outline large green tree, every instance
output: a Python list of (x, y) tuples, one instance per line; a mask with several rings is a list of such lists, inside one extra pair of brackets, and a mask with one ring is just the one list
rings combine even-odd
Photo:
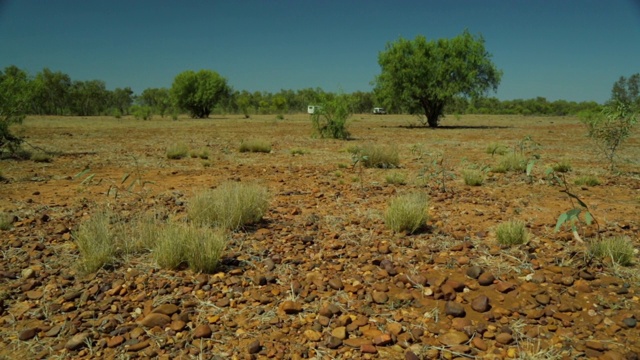
[(47, 68), (45, 68), (34, 77), (33, 84), (32, 111), (37, 114), (62, 115), (68, 111), (72, 82), (70, 76), (59, 71), (54, 72)]
[(231, 91), (226, 80), (216, 72), (209, 70), (201, 70), (197, 72), (189, 70), (178, 74), (175, 78), (171, 88), (171, 94), (178, 108), (188, 111), (193, 118), (204, 118), (208, 117), (216, 105), (231, 95)]
[(631, 110), (640, 111), (640, 73), (636, 73), (627, 78), (622, 76), (615, 82), (612, 88), (611, 102), (619, 102), (630, 108)]
[(484, 39), (480, 36), (474, 36), (465, 30), (462, 34), (450, 39), (441, 39), (429, 41), (423, 36), (418, 36), (413, 40), (399, 39), (386, 45), (385, 50), (379, 53), (378, 60), (382, 73), (375, 79), (376, 95), (382, 97), (386, 106), (390, 108), (400, 108), (415, 114), (425, 114), (429, 127), (437, 127), (446, 105), (457, 96), (478, 97), (483, 95), (490, 89), (495, 91), (500, 83), (502, 72), (498, 70), (491, 60), (491, 55), (485, 50)]
[(153, 110), (155, 112), (162, 116), (164, 116), (171, 107), (171, 96), (168, 88), (149, 88), (144, 90), (138, 98), (137, 101), (140, 105), (145, 106), (151, 107)]
[(31, 97), (32, 89), (30, 81), (26, 72), (12, 65), (5, 68), (4, 71), (0, 70), (0, 151), (7, 149), (12, 153), (19, 148), (22, 139), (14, 135), (10, 132), (10, 126), (13, 124), (21, 123), (28, 111)]

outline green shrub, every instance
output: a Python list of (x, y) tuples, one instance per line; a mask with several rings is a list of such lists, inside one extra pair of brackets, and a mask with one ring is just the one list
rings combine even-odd
[(149, 120), (152, 118), (153, 114), (153, 110), (151, 107), (147, 106), (139, 106), (135, 105), (131, 107), (131, 112), (135, 118), (135, 119), (142, 120)]
[(399, 155), (397, 150), (395, 147), (374, 145), (375, 144), (368, 144), (356, 150), (355, 154), (359, 157), (365, 167), (372, 168), (396, 168), (399, 164)]
[(271, 153), (272, 147), (270, 143), (266, 141), (262, 140), (251, 140), (249, 141), (243, 141), (239, 148), (239, 152), (243, 153), (246, 152), (252, 152)]
[(268, 207), (268, 203), (269, 199), (267, 191), (264, 187), (255, 184), (251, 184), (228, 182), (221, 185), (215, 189), (198, 194), (191, 199), (187, 210), (189, 218), (197, 224), (204, 225), (214, 225), (225, 229), (234, 230), (246, 225), (259, 221), (264, 215)]
[(593, 176), (589, 175), (584, 175), (586, 176), (581, 176), (575, 179), (574, 182), (575, 185), (582, 186), (586, 185), (587, 186), (597, 186), (601, 184), (600, 180), (597, 178)]
[(304, 155), (309, 153), (309, 151), (304, 149), (296, 148), (291, 150), (290, 151), (291, 155)]
[(569, 163), (565, 160), (562, 161), (553, 165), (552, 167), (553, 171), (561, 173), (566, 173), (570, 171), (571, 171), (572, 167), (570, 163)]
[(463, 171), (463, 179), (465, 184), (471, 186), (479, 186), (483, 184), (485, 179), (485, 172), (480, 170), (472, 169), (468, 169)]
[(485, 152), (488, 154), (494, 155), (495, 154), (499, 155), (503, 155), (507, 153), (507, 146), (504, 145), (499, 143), (493, 142), (486, 146)]
[(426, 194), (421, 192), (415, 192), (400, 196), (391, 200), (385, 214), (385, 223), (387, 227), (395, 232), (403, 232), (413, 233), (426, 226), (428, 219), (428, 198)]
[(347, 128), (347, 121), (351, 114), (351, 108), (349, 98), (346, 94), (340, 94), (330, 98), (326, 97), (322, 101), (321, 108), (318, 108), (311, 116), (312, 124), (315, 134), (321, 138), (329, 138), (346, 140), (350, 138), (350, 134)]
[(48, 163), (52, 161), (52, 156), (43, 151), (36, 151), (38, 152), (34, 152), (31, 156), (31, 160), (35, 162), (44, 163)]
[(497, 240), (499, 244), (504, 245), (516, 245), (523, 244), (527, 241), (528, 237), (528, 233), (524, 222), (519, 220), (510, 220), (502, 223), (497, 226), (495, 231)]
[(199, 158), (203, 160), (205, 160), (209, 159), (210, 154), (207, 148), (202, 148), (197, 151), (192, 151), (190, 155), (191, 155), (192, 158)]
[(88, 273), (94, 272), (105, 266), (112, 265), (116, 262), (117, 246), (117, 239), (116, 234), (110, 226), (110, 212), (105, 211), (101, 211), (79, 225), (79, 229), (74, 233), (74, 238), (80, 253), (79, 266), (81, 271)]
[(401, 185), (405, 185), (406, 183), (406, 178), (405, 174), (398, 172), (392, 172), (388, 174), (387, 174), (385, 178), (386, 182), (389, 184)]
[(6, 213), (0, 213), (0, 230), (7, 230), (11, 229), (14, 220), (14, 216), (10, 214)]
[(628, 239), (624, 237), (613, 237), (611, 238), (604, 238), (591, 242), (589, 246), (589, 253), (594, 257), (603, 260), (609, 259), (614, 263), (623, 266), (628, 266), (632, 265), (634, 256), (634, 250), (633, 243)]
[(188, 147), (184, 144), (175, 144), (169, 147), (168, 147), (166, 151), (166, 155), (168, 159), (181, 159), (187, 157), (189, 151)]
[(528, 162), (526, 157), (516, 152), (512, 152), (501, 158), (501, 159), (497, 166), (493, 167), (492, 172), (503, 173), (511, 171), (516, 172), (525, 172)]

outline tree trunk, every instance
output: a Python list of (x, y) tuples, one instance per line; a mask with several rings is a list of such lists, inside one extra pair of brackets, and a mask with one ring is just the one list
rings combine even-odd
[(427, 100), (423, 100), (422, 105), (429, 127), (434, 128), (438, 127), (440, 119), (442, 115), (444, 107), (444, 102), (435, 100), (431, 101)]

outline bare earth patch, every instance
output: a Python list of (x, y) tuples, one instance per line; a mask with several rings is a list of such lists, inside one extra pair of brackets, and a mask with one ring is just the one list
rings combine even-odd
[[(2, 161), (0, 171), (7, 181), (0, 183), (0, 212), (11, 224), (0, 229), (0, 359), (239, 358), (393, 359), (484, 358), (636, 358), (640, 353), (637, 319), (640, 315), (638, 255), (640, 224), (640, 138), (632, 136), (620, 165), (621, 175), (609, 175), (577, 119), (507, 116), (465, 116), (443, 120), (445, 128), (434, 130), (411, 126), (412, 117), (355, 115), (348, 126), (354, 141), (314, 139), (308, 115), (288, 115), (286, 121), (258, 115), (250, 119), (230, 115), (201, 120), (152, 120), (97, 118), (33, 117), (16, 129), (29, 143), (57, 153), (50, 162)], [(217, 270), (210, 274), (195, 273), (185, 265), (174, 270), (160, 268), (149, 251), (120, 257), (116, 263), (89, 274), (82, 273), (74, 235), (81, 224), (106, 206), (126, 225), (142, 212), (153, 213), (158, 221), (189, 222), (188, 203), (194, 195), (229, 182), (255, 183), (268, 188), (270, 203), (261, 221), (231, 232)], [(570, 231), (553, 232), (558, 216), (573, 207), (568, 196), (545, 175), (545, 170), (561, 162), (571, 165), (565, 176), (572, 192), (589, 205), (603, 237), (623, 236), (631, 240), (636, 252), (631, 267), (622, 267), (605, 259), (591, 259), (586, 245), (575, 242)], [(429, 197), (427, 226), (412, 234), (392, 232), (383, 221), (390, 198), (421, 191)], [(481, 186), (465, 186), (462, 173), (470, 168), (483, 171), (499, 163), (502, 155), (485, 151), (494, 142), (536, 160), (531, 177), (521, 171), (488, 172)], [(355, 164), (350, 149), (367, 144), (393, 147), (399, 153), (399, 169), (369, 168)], [(511, 219), (524, 221), (529, 236), (525, 244), (502, 247), (496, 242), (495, 227)], [(269, 139), (271, 152), (238, 152), (243, 140)], [(208, 157), (167, 158), (167, 148), (184, 143), (190, 152), (206, 152)], [(600, 186), (572, 185), (580, 176), (597, 176)], [(597, 230), (594, 226), (577, 225), (583, 239), (593, 239)], [(387, 182), (390, 172), (402, 172), (404, 182)], [(522, 146), (527, 135), (540, 146)]]

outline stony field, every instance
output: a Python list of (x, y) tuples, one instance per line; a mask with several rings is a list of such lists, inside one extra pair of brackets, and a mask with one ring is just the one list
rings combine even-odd
[[(570, 117), (448, 116), (439, 130), (417, 127), (412, 116), (353, 115), (349, 129), (355, 139), (346, 141), (313, 138), (307, 114), (276, 116), (219, 116), (198, 120), (33, 117), (14, 130), (32, 145), (57, 153), (48, 162), (0, 160), (0, 214), (7, 220), (0, 233), (0, 359), (436, 359), (508, 358), (529, 359), (639, 359), (640, 275), (637, 252), (640, 247), (640, 135), (630, 139), (619, 163), (620, 174), (610, 173), (578, 120)], [(218, 268), (212, 273), (197, 273), (185, 265), (173, 270), (158, 266), (153, 251), (124, 256), (114, 265), (87, 274), (78, 266), (82, 261), (75, 240), (78, 227), (108, 207), (125, 227), (140, 213), (152, 213), (160, 221), (189, 222), (188, 208), (194, 195), (227, 182), (256, 183), (268, 189), (269, 207), (262, 220), (231, 233)], [(385, 213), (393, 197), (416, 192), (428, 194), (428, 222), (415, 233), (393, 232), (385, 222)], [(544, 170), (558, 164), (570, 165), (570, 171), (561, 174), (571, 192), (587, 204), (598, 224), (575, 224), (585, 244), (575, 239), (568, 228), (555, 232), (557, 217), (577, 205)], [(590, 245), (596, 238), (606, 239), (618, 236), (634, 244), (631, 266), (622, 266), (608, 256), (593, 256)], [(369, 169), (354, 161), (353, 150), (367, 146), (398, 151), (399, 167)], [(523, 220), (529, 237), (524, 244), (502, 245), (497, 242), (497, 226), (512, 219)], [(523, 171), (489, 172), (513, 152), (536, 160), (529, 176)], [(208, 156), (168, 159), (166, 150), (178, 144)], [(239, 152), (240, 144), (259, 140), (272, 146), (270, 153)], [(479, 187), (464, 184), (466, 171), (477, 170), (486, 177)], [(587, 176), (599, 180), (600, 185), (574, 184)], [(493, 143), (506, 154), (486, 152)]]

